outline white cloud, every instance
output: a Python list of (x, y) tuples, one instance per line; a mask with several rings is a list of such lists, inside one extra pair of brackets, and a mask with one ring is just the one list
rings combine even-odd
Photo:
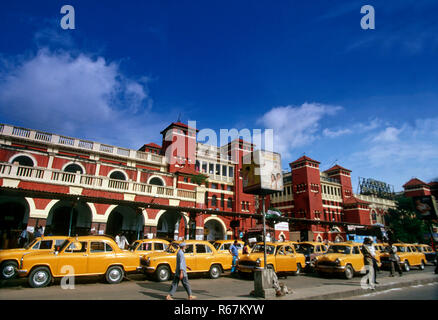
[(102, 57), (93, 57), (83, 54), (73, 55), (67, 52), (53, 52), (46, 48), (38, 51), (36, 55), (18, 63), (14, 61), (7, 61), (7, 68), (0, 76), (0, 113), (6, 118), (11, 119), (29, 127), (89, 139), (99, 139), (99, 141), (135, 148), (146, 142), (153, 136), (162, 129), (165, 123), (151, 112), (152, 100), (148, 94), (145, 80), (130, 79), (122, 73), (117, 63), (108, 61)]
[(282, 106), (273, 108), (262, 116), (258, 121), (258, 123), (269, 129), (273, 129), (274, 133), (274, 150), (281, 153), (283, 157), (288, 158), (294, 148), (310, 144), (318, 137), (320, 128), (320, 122), (324, 117), (336, 114), (342, 107), (315, 103), (305, 103), (300, 106)]
[(326, 128), (326, 129), (323, 130), (323, 135), (329, 138), (334, 138), (349, 134), (353, 133), (352, 132), (352, 130), (348, 129), (342, 129), (334, 130)]
[(399, 141), (399, 136), (402, 132), (405, 129), (403, 128), (398, 129), (393, 127), (389, 127), (387, 128), (372, 139), (373, 142), (395, 142)]

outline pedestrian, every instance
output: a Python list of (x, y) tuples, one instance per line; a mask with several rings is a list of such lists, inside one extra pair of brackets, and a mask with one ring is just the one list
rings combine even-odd
[(231, 273), (232, 275), (236, 273), (237, 272), (237, 268), (238, 252), (238, 248), (237, 246), (238, 242), (236, 239), (233, 244), (230, 246), (229, 250), (232, 256), (232, 264)]
[(375, 286), (376, 282), (375, 277), (375, 270), (373, 260), (374, 259), (371, 251), (372, 243), (371, 239), (369, 238), (365, 238), (363, 244), (362, 249), (362, 253), (364, 257), (364, 263), (366, 270), (367, 268), (367, 272), (369, 287), (373, 290), (375, 290)]
[(41, 230), (39, 226), (38, 227), (37, 225), (36, 230), (34, 234), (35, 239), (36, 238), (41, 237)]
[(128, 247), (129, 247), (129, 243), (125, 235), (125, 233), (122, 233), (122, 235), (120, 239), (121, 243), (121, 248), (124, 249)]
[(191, 300), (196, 299), (196, 296), (193, 296), (189, 282), (188, 283), (187, 269), (191, 270), (191, 268), (187, 266), (185, 258), (184, 253), (187, 243), (183, 242), (179, 244), (179, 249), (176, 255), (176, 266), (174, 278), (172, 282), (170, 290), (166, 298), (168, 300), (174, 300), (172, 298), (176, 291), (180, 280), (188, 295), (188, 299)]
[(397, 249), (393, 244), (392, 242), (389, 242), (389, 246), (387, 247), (387, 251), (389, 255), (390, 269), (390, 276), (393, 277), (396, 269), (399, 274), (399, 276), (402, 276), (403, 273), (401, 268), (400, 265), (400, 259), (398, 255), (396, 254), (397, 250)]
[(19, 247), (24, 247), (28, 244), (29, 240), (29, 234), (26, 227), (24, 227), (19, 237)]

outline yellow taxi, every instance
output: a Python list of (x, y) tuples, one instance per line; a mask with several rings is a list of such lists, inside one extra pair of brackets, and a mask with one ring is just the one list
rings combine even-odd
[(67, 238), (58, 250), (47, 252), (27, 252), (22, 255), (19, 267), (17, 271), (20, 277), (28, 277), (29, 285), (34, 288), (45, 287), (55, 278), (67, 276), (82, 276), (105, 275), (106, 282), (113, 284), (121, 282), (125, 273), (130, 272), (140, 271), (140, 265), (138, 255), (128, 251), (120, 249), (112, 238), (105, 236), (81, 236)]
[(305, 257), (306, 261), (306, 265), (305, 267), (309, 270), (311, 270), (315, 265), (316, 257), (317, 257), (323, 254), (327, 251), (327, 246), (320, 242), (316, 242), (306, 241), (304, 242), (299, 242), (295, 248), (298, 253), (302, 253)]
[[(305, 265), (305, 255), (296, 252), (294, 245), (288, 242), (266, 242), (266, 260), (267, 268), (271, 268), (277, 273), (292, 273), (297, 276)], [(252, 273), (256, 270), (264, 268), (264, 243), (262, 242), (256, 244), (248, 255), (243, 256), (239, 259), (237, 268), (240, 273)]]
[(5, 280), (12, 279), (17, 275), (16, 270), (19, 266), (19, 262), (24, 253), (38, 251), (47, 252), (55, 249), (56, 246), (59, 246), (69, 237), (65, 236), (45, 236), (36, 238), (29, 244), (24, 248), (18, 248), (12, 249), (0, 250), (0, 266), (1, 278)]
[[(229, 253), (229, 250), (231, 246), (234, 242), (236, 240), (218, 240), (214, 242), (213, 245), (218, 252), (223, 253)], [(237, 240), (238, 244), (237, 245), (239, 253), (241, 253), (243, 249), (244, 243), (243, 241), (239, 240)]]
[(322, 275), (328, 273), (338, 273), (343, 274), (346, 279), (350, 279), (353, 278), (355, 273), (361, 272), (364, 267), (364, 258), (361, 250), (362, 244), (353, 242), (344, 242), (342, 243), (335, 243), (330, 245), (326, 253), (316, 258), (315, 268), (318, 273)]
[(170, 243), (166, 240), (162, 239), (142, 239), (134, 241), (131, 245), (130, 244), (129, 250), (137, 254), (139, 258), (144, 257), (154, 252), (163, 252), (168, 248)]
[(416, 244), (415, 247), (417, 248), (418, 252), (423, 252), (426, 258), (426, 262), (429, 262), (435, 265), (436, 265), (437, 261), (437, 254), (430, 245), (424, 244)]
[[(208, 273), (211, 279), (215, 279), (220, 277), (221, 273), (225, 270), (231, 269), (231, 261), (228, 253), (219, 253), (210, 242), (201, 240), (185, 240), (186, 246), (184, 254), (187, 267), (187, 273)], [(176, 265), (176, 255), (181, 241), (176, 241), (171, 243), (165, 252), (157, 252), (149, 254), (147, 257), (141, 259), (141, 263), (143, 268), (143, 272), (147, 275), (152, 276), (158, 281), (166, 281), (170, 279), (171, 275), (175, 273)]]
[[(395, 243), (393, 246), (397, 249), (396, 253), (400, 259), (400, 263), (405, 271), (408, 272), (413, 266), (417, 267), (421, 270), (424, 270), (426, 262), (427, 261), (424, 253), (418, 251), (415, 245), (413, 244), (400, 243)], [(381, 257), (382, 263), (385, 267), (389, 265), (389, 253), (383, 253)]]

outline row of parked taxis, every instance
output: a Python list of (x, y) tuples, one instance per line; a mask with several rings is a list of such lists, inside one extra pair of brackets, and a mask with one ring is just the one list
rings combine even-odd
[[(112, 238), (107, 236), (84, 236), (76, 237), (48, 236), (37, 238), (25, 248), (0, 250), (0, 271), (2, 279), (11, 279), (16, 276), (28, 278), (29, 285), (36, 288), (48, 286), (55, 278), (66, 276), (103, 276), (107, 282), (113, 284), (121, 282), (125, 274), (141, 272), (157, 281), (168, 281), (176, 271), (176, 253), (179, 249), (177, 241), (171, 243), (162, 239), (149, 239), (137, 240), (126, 250), (120, 249)], [(361, 244), (350, 242), (325, 245), (318, 242), (267, 242), (266, 247), (267, 258), (266, 267), (271, 268), (277, 273), (297, 275), (303, 271), (316, 271), (321, 274), (332, 273), (343, 273), (348, 280), (363, 269), (363, 256), (361, 252)], [(234, 240), (222, 240), (211, 243), (207, 241), (187, 240), (185, 252), (186, 263), (189, 268), (188, 273), (206, 273), (213, 279), (219, 278), (224, 271), (231, 269), (232, 259), (229, 249)], [(436, 262), (436, 254), (427, 245), (395, 244), (401, 263), (406, 271), (415, 265), (422, 269), (427, 261)], [(241, 275), (250, 275), (256, 270), (264, 267), (264, 243), (256, 243), (248, 254), (242, 254), (243, 242), (238, 240), (239, 256), (237, 268)], [(385, 245), (375, 244), (379, 266), (387, 266), (388, 260)]]

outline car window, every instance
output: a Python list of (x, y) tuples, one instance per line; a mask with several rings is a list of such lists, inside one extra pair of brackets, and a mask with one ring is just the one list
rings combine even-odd
[(222, 250), (221, 245), (221, 243), (214, 243), (214, 246), (216, 250)]
[(184, 253), (194, 253), (194, 248), (193, 244), (188, 244), (190, 245), (187, 245), (185, 250)]
[(353, 252), (351, 253), (356, 254), (360, 254), (360, 252), (359, 247), (353, 247)]
[(65, 241), (66, 240), (60, 239), (56, 240), (55, 241), (55, 246), (61, 246)]
[(223, 245), (222, 249), (225, 250), (229, 250), (231, 246), (231, 243), (227, 243)]
[(32, 249), (36, 250), (40, 248), (40, 241), (37, 241), (32, 247)]
[(319, 253), (320, 251), (321, 253), (321, 246), (319, 245), (317, 245), (315, 251)]
[(164, 243), (155, 243), (154, 245), (154, 249), (158, 251), (162, 251), (166, 249), (164, 248), (166, 248)]
[(398, 252), (406, 252), (406, 248), (402, 246), (396, 246)]
[(196, 253), (200, 254), (205, 253), (206, 253), (206, 248), (204, 244), (196, 244)]
[(337, 253), (346, 254), (350, 254), (351, 250), (352, 249), (348, 246), (342, 245), (333, 245), (331, 246), (330, 246), (327, 252), (330, 253)]
[(290, 246), (285, 246), (284, 248), (286, 255), (290, 255), (294, 254), (294, 249)]
[(108, 252), (112, 252), (113, 250), (112, 246), (107, 243), (105, 243), (105, 251)]
[(65, 251), (65, 252), (72, 253), (82, 253), (87, 251), (87, 242), (74, 242), (70, 243)]
[(53, 241), (51, 240), (43, 240), (40, 242), (40, 246), (39, 249), (51, 249), (52, 247)]
[(146, 242), (144, 243), (143, 243), (139, 246), (138, 250), (143, 251), (151, 251), (152, 249), (152, 243)]
[(105, 251), (105, 243), (103, 242), (91, 242), (90, 247), (90, 253), (106, 252)]

